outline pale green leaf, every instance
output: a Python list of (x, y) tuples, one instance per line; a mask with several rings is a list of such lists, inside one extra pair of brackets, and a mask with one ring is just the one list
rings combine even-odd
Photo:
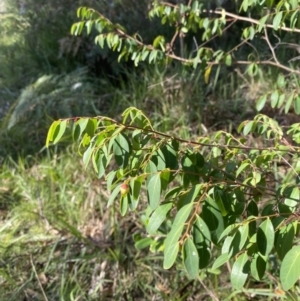
[(149, 220), (146, 228), (147, 232), (151, 235), (155, 233), (164, 221), (165, 221), (167, 213), (171, 210), (173, 203), (171, 202), (167, 203), (165, 203), (156, 208), (154, 212), (152, 214)]
[(168, 234), (165, 240), (164, 257), (164, 261), (163, 266), (165, 269), (169, 269), (174, 263), (176, 259), (178, 253), (179, 247), (179, 240), (186, 221), (189, 216), (193, 206), (193, 203), (189, 203), (181, 208), (177, 213), (173, 224), (171, 230)]
[(249, 264), (248, 257), (247, 253), (242, 253), (237, 259), (234, 263), (232, 267), (231, 276), (231, 283), (233, 287), (237, 290), (238, 290), (242, 289), (247, 279), (249, 271)]
[(230, 258), (229, 257), (228, 253), (224, 253), (222, 254), (217, 258), (213, 264), (212, 269), (213, 270), (217, 269), (218, 268), (224, 264), (229, 261)]
[(147, 189), (149, 204), (153, 211), (154, 210), (158, 207), (160, 201), (161, 189), (161, 180), (159, 172), (151, 177), (147, 184)]
[(274, 30), (278, 30), (279, 27), (282, 19), (283, 13), (283, 11), (281, 11), (277, 13), (274, 18), (273, 21)]
[(188, 274), (191, 279), (195, 279), (197, 277), (199, 270), (199, 258), (197, 250), (195, 245), (192, 239), (188, 237), (185, 241), (183, 248), (183, 262), (185, 267)]
[(257, 100), (256, 107), (257, 111), (261, 111), (264, 107), (267, 99), (267, 95), (263, 95)]
[(300, 277), (300, 246), (295, 246), (287, 253), (282, 262), (280, 270), (280, 278), (282, 286), (284, 290), (288, 290), (293, 287), (293, 286)]
[(294, 98), (294, 94), (292, 93), (289, 97), (285, 105), (285, 113), (286, 115), (289, 111), (292, 104)]

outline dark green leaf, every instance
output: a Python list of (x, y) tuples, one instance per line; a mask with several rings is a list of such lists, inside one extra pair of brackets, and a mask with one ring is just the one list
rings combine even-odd
[(197, 250), (199, 257), (199, 268), (202, 269), (206, 267), (209, 263), (211, 255), (210, 249), (211, 243), (211, 237), (209, 228), (207, 226), (203, 220), (198, 216), (193, 226), (193, 240)]
[(273, 225), (269, 218), (267, 218), (259, 227), (257, 233), (257, 243), (258, 249), (263, 256), (267, 256), (271, 251), (274, 245), (274, 239), (275, 237)]
[(256, 253), (252, 259), (251, 264), (251, 273), (254, 278), (258, 281), (260, 281), (263, 277), (265, 274), (266, 266), (266, 262), (264, 258), (258, 254)]
[(218, 244), (218, 241), (221, 236), (223, 232), (225, 227), (223, 217), (220, 211), (220, 210), (214, 200), (209, 197), (204, 201), (204, 203), (202, 209), (201, 217), (207, 225), (211, 232), (212, 240), (215, 244)]
[(130, 143), (127, 137), (124, 133), (121, 133), (117, 135), (117, 136), (114, 140), (113, 145), (113, 149), (115, 157), (116, 163), (117, 163), (119, 167), (126, 168), (128, 164), (129, 160), (129, 157), (131, 152)]
[(276, 236), (276, 243), (275, 247), (278, 255), (281, 260), (283, 260), (288, 251), (289, 252), (293, 245), (293, 242), (295, 234), (295, 230), (293, 224), (288, 224), (281, 228), (279, 232)]

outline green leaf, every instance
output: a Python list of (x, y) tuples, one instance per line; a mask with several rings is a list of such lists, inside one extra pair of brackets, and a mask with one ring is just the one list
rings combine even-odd
[(294, 100), (294, 107), (295, 113), (299, 115), (300, 113), (300, 96), (297, 96)]
[(259, 227), (257, 233), (257, 244), (259, 252), (264, 256), (267, 256), (271, 251), (274, 245), (274, 241), (275, 237), (273, 225), (269, 218), (267, 218)]
[(247, 253), (242, 253), (234, 263), (232, 268), (231, 275), (231, 283), (234, 289), (238, 290), (242, 289), (247, 279), (250, 267), (249, 268), (249, 263)]
[(275, 247), (280, 260), (283, 260), (286, 254), (292, 249), (294, 237), (295, 237), (295, 229), (293, 224), (288, 224), (281, 228), (279, 232), (276, 237), (276, 243)]
[(147, 192), (148, 196), (149, 204), (152, 210), (155, 210), (158, 206), (160, 201), (161, 189), (161, 180), (159, 172), (151, 177), (147, 184)]
[(285, 113), (286, 115), (289, 111), (292, 104), (294, 98), (294, 94), (292, 93), (289, 97), (285, 105)]
[(290, 195), (285, 199), (284, 204), (285, 204), (290, 207), (294, 207), (297, 206), (300, 200), (300, 191), (298, 187), (288, 187), (291, 188), (286, 190), (289, 191), (290, 191)]
[(215, 187), (214, 190), (213, 197), (221, 212), (222, 216), (226, 216), (230, 210), (231, 206), (230, 202), (226, 193), (222, 190), (217, 187)]
[(243, 132), (243, 133), (245, 136), (249, 134), (251, 132), (254, 122), (255, 121), (248, 121), (244, 127)]
[(185, 267), (188, 274), (191, 279), (195, 279), (198, 275), (199, 271), (199, 258), (197, 250), (195, 245), (192, 239), (188, 237), (185, 241), (183, 248), (183, 262)]
[(241, 172), (247, 167), (251, 164), (248, 162), (243, 162), (240, 166), (236, 172), (236, 177), (238, 177)]
[(58, 129), (57, 129), (61, 121), (59, 119), (58, 121), (54, 121), (51, 125), (48, 131), (47, 137), (46, 140), (46, 147), (49, 147), (49, 143), (53, 141), (57, 135), (58, 133)]
[(146, 229), (147, 231), (150, 235), (155, 234), (155, 233), (164, 221), (165, 221), (167, 213), (171, 210), (173, 203), (171, 202), (167, 203), (165, 203), (156, 208), (154, 212), (152, 214), (147, 225)]
[(201, 184), (197, 184), (191, 188), (187, 194), (183, 194), (179, 200), (177, 204), (177, 208), (179, 209), (183, 206), (192, 202), (198, 197), (200, 190), (202, 186)]
[(222, 233), (219, 239), (218, 243), (225, 237), (232, 233), (233, 232), (237, 231), (237, 229), (239, 226), (239, 224), (232, 224), (228, 226)]
[(211, 238), (210, 231), (208, 227), (205, 223), (202, 218), (198, 216), (193, 226), (193, 240), (197, 250), (199, 257), (199, 268), (202, 269), (206, 267), (209, 263), (211, 256), (210, 248), (211, 244)]
[(132, 194), (134, 200), (138, 200), (139, 198), (140, 192), (144, 178), (143, 176), (138, 176), (140, 177), (135, 178), (132, 180), (130, 182)]
[(267, 99), (267, 95), (263, 95), (257, 100), (256, 107), (257, 111), (261, 111), (264, 107)]
[(167, 169), (163, 170), (160, 174), (161, 182), (161, 188), (164, 192), (167, 189), (168, 185), (171, 181), (171, 173), (169, 169)]
[(95, 160), (95, 166), (94, 166), (97, 173), (98, 178), (101, 178), (105, 173), (106, 168), (108, 163), (108, 159), (105, 153), (101, 150), (100, 149), (97, 153)]
[(286, 84), (285, 77), (281, 72), (278, 76), (277, 80), (277, 84), (278, 88), (283, 89)]
[(283, 105), (286, 95), (285, 94), (281, 94), (279, 97), (278, 104), (277, 103), (277, 108), (279, 108), (280, 109)]
[(121, 197), (120, 204), (120, 212), (122, 216), (126, 216), (124, 215), (126, 214), (128, 210), (128, 206), (130, 202), (130, 194), (126, 194), (126, 195)]
[(128, 164), (131, 151), (130, 143), (127, 137), (124, 133), (121, 133), (117, 135), (113, 142), (113, 150), (115, 157), (116, 163), (117, 163), (119, 167), (126, 168)]
[(275, 108), (278, 102), (279, 98), (279, 94), (277, 90), (275, 90), (271, 95), (271, 107), (274, 108)]
[(178, 253), (179, 247), (179, 240), (186, 221), (189, 216), (191, 211), (193, 207), (193, 202), (182, 207), (177, 213), (173, 224), (171, 230), (168, 234), (165, 240), (164, 257), (164, 261), (163, 265), (164, 269), (169, 269), (174, 263), (176, 259)]
[(280, 11), (280, 12), (276, 14), (273, 20), (273, 22), (274, 30), (277, 31), (280, 25), (282, 19), (283, 13), (283, 11)]
[(251, 273), (254, 278), (258, 281), (260, 281), (263, 277), (265, 274), (266, 266), (266, 262), (265, 260), (260, 254), (256, 253), (252, 259), (250, 269), (251, 267)]
[(116, 171), (112, 171), (107, 175), (106, 180), (106, 182), (108, 190), (111, 191), (113, 182), (114, 180), (116, 175)]
[(249, 224), (247, 223), (243, 224), (245, 225), (239, 226), (238, 231), (236, 231), (233, 237), (229, 251), (230, 257), (234, 256), (242, 250), (247, 240), (249, 232)]
[(198, 183), (199, 183), (199, 176), (197, 173), (198, 171), (196, 167), (197, 161), (197, 156), (193, 153), (187, 152), (182, 158), (181, 162), (182, 166), (182, 170), (184, 171), (183, 176), (184, 186), (187, 187), (188, 187), (189, 183), (193, 184), (194, 185)]
[(53, 143), (55, 144), (60, 141), (60, 140), (65, 132), (68, 120), (64, 120), (60, 122), (58, 126), (58, 133), (56, 130), (53, 136)]
[(117, 186), (116, 187), (111, 194), (107, 203), (107, 207), (110, 207), (111, 206), (118, 195), (120, 191), (120, 188), (121, 184)]
[(153, 241), (154, 240), (150, 237), (146, 237), (146, 238), (139, 239), (135, 244), (135, 247), (137, 250), (141, 250), (150, 246)]
[(209, 197), (204, 201), (204, 203), (202, 209), (201, 217), (207, 225), (211, 232), (212, 241), (216, 244), (218, 244), (218, 241), (222, 234), (224, 230), (224, 222), (223, 217), (215, 201)]
[(88, 165), (91, 157), (94, 150), (94, 148), (92, 144), (90, 144), (88, 148), (86, 150), (83, 155), (83, 162), (86, 169)]
[(299, 278), (300, 276), (300, 246), (295, 246), (287, 253), (282, 262), (282, 264), (280, 270), (280, 278), (282, 286), (284, 290), (288, 290), (293, 287), (293, 286)]
[(213, 270), (217, 269), (218, 268), (224, 264), (229, 261), (230, 258), (229, 257), (228, 253), (224, 253), (222, 254), (217, 258), (213, 264), (212, 269)]
[(258, 29), (259, 33), (265, 25), (266, 22), (269, 16), (269, 14), (267, 14), (259, 20)]
[(227, 66), (231, 66), (232, 64), (232, 58), (230, 54), (227, 54), (225, 58), (225, 63)]

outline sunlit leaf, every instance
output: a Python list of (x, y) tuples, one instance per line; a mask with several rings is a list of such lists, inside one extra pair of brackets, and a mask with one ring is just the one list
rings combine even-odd
[(251, 263), (251, 274), (256, 280), (260, 281), (263, 277), (265, 274), (266, 266), (266, 262), (264, 258), (259, 254), (255, 253), (253, 257)]
[(237, 259), (234, 263), (232, 267), (231, 276), (231, 283), (233, 287), (234, 288), (238, 290), (242, 289), (247, 279), (250, 268), (250, 265), (248, 259), (247, 253), (242, 253)]
[(181, 208), (177, 213), (173, 224), (171, 230), (168, 234), (165, 240), (164, 258), (164, 262), (163, 265), (165, 269), (169, 269), (174, 263), (176, 259), (178, 253), (179, 247), (179, 241), (182, 231), (184, 227), (184, 224), (190, 214), (191, 211), (193, 206), (193, 203), (189, 203)]
[(271, 251), (274, 245), (274, 241), (275, 237), (273, 225), (269, 218), (267, 218), (259, 227), (257, 233), (257, 243), (258, 249), (262, 255), (267, 256)]
[(280, 278), (282, 286), (284, 290), (289, 290), (296, 282), (300, 277), (300, 268), (299, 270), (300, 262), (300, 246), (295, 246), (287, 253), (282, 262), (282, 264), (280, 270)]

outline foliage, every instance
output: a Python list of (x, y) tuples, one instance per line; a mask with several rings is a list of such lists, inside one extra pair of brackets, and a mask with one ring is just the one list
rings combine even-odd
[[(106, 175), (108, 189), (112, 192), (107, 205), (111, 206), (120, 193), (120, 186), (126, 184), (129, 188), (120, 195), (120, 213), (124, 216), (128, 210), (135, 211), (138, 205), (143, 185), (146, 186), (149, 205), (146, 210), (145, 225), (149, 235), (157, 236), (161, 239), (147, 240), (153, 250), (161, 250), (161, 244), (164, 243), (164, 267), (168, 269), (174, 264), (181, 249), (183, 261), (189, 275), (194, 279), (198, 274), (194, 267), (204, 268), (211, 264), (214, 270), (229, 260), (236, 257), (231, 276), (232, 284), (236, 289), (240, 289), (245, 285), (248, 272), (258, 281), (264, 278), (269, 256), (276, 251), (280, 260), (284, 259), (280, 270), (283, 289), (289, 290), (297, 279), (297, 272), (288, 269), (296, 266), (288, 259), (296, 249), (291, 247), (298, 232), (297, 211), (299, 196), (299, 163), (298, 159), (299, 147), (288, 144), (283, 137), (282, 130), (274, 120), (262, 115), (257, 115), (253, 121), (244, 122), (239, 130), (245, 134), (253, 133), (264, 136), (268, 143), (268, 147), (249, 147), (244, 137), (236, 138), (226, 132), (218, 132), (209, 137), (198, 137), (198, 141), (190, 141), (155, 131), (149, 119), (140, 111), (134, 108), (129, 108), (123, 114), (122, 122), (103, 117), (58, 120), (54, 122), (49, 130), (47, 142), (57, 143), (63, 136), (68, 125), (72, 125), (74, 140), (80, 140), (80, 147), (83, 151), (83, 164), (88, 168), (90, 161), (99, 178), (103, 176), (113, 157), (118, 167)], [(212, 245), (222, 248), (222, 256), (212, 261)], [(296, 141), (299, 134), (299, 125), (294, 125), (288, 130)], [(274, 164), (283, 170), (279, 175), (274, 168)], [(170, 219), (174, 220), (171, 227), (165, 222)], [(289, 277), (295, 277), (286, 284)]]
[[(141, 37), (137, 34), (130, 36), (122, 25), (113, 23), (103, 15), (90, 8), (80, 7), (76, 15), (84, 20), (72, 25), (71, 33), (79, 36), (85, 28), (89, 35), (94, 27), (99, 33), (95, 38), (95, 43), (102, 48), (106, 46), (113, 51), (119, 52), (118, 61), (131, 59), (136, 66), (141, 62), (169, 64), (173, 60), (181, 62), (196, 69), (198, 65), (204, 76), (204, 81), (208, 83), (213, 66), (219, 68), (223, 65), (230, 66), (234, 64), (247, 66), (247, 72), (254, 76), (258, 74), (261, 66), (272, 66), (291, 73), (287, 76), (291, 77), (295, 74), (300, 74), (293, 63), (298, 57), (291, 58), (288, 62), (279, 60), (280, 46), (287, 46), (296, 48), (298, 44), (291, 44), (284, 42), (277, 36), (278, 42), (272, 46), (269, 29), (280, 32), (300, 32), (298, 28), (298, 10), (297, 1), (281, 1), (276, 5), (271, 1), (259, 3), (243, 0), (239, 10), (251, 13), (253, 9), (258, 10), (259, 20), (228, 12), (223, 8), (212, 11), (207, 10), (201, 1), (192, 1), (187, 4), (174, 5), (166, 3), (153, 2), (153, 7), (149, 13), (150, 18), (160, 17), (162, 24), (167, 23), (174, 28), (175, 32), (169, 43), (163, 35), (157, 36), (151, 45), (144, 43)], [(277, 82), (277, 90), (264, 95), (258, 100), (257, 108), (260, 112), (269, 98), (272, 108), (285, 108), (285, 113), (293, 106), (298, 115), (300, 111), (300, 99), (298, 95), (298, 88), (291, 88), (286, 77), (280, 73)], [(175, 49), (175, 42), (178, 38), (182, 40), (188, 32), (194, 33), (195, 49), (189, 58), (183, 57), (183, 52), (178, 54)], [(219, 37), (226, 36), (227, 30), (237, 22), (242, 22), (239, 28), (241, 32), (240, 38), (242, 42), (232, 45), (228, 43), (219, 44)], [(268, 51), (260, 53), (256, 46), (258, 38), (264, 38)], [(242, 52), (245, 46), (253, 47), (252, 52), (246, 51)], [(285, 93), (284, 88), (288, 86), (289, 93)], [(199, 41), (195, 38), (200, 35)]]
[[(256, 115), (253, 120), (244, 121), (238, 128), (238, 136), (222, 131), (188, 140), (155, 130), (149, 118), (141, 111), (135, 108), (124, 110), (122, 122), (107, 117), (71, 118), (54, 121), (49, 130), (46, 143), (59, 143), (67, 128), (71, 127), (73, 139), (79, 142), (85, 168), (91, 163), (98, 177), (106, 176), (108, 190), (112, 193), (107, 203), (110, 207), (120, 195), (119, 207), (121, 215), (137, 210), (145, 186), (148, 202), (144, 224), (149, 236), (139, 242), (142, 248), (150, 245), (151, 250), (164, 252), (163, 268), (170, 269), (180, 257), (190, 279), (199, 278), (199, 270), (209, 267), (216, 272), (224, 263), (232, 262), (231, 283), (236, 290), (251, 286), (252, 280), (265, 282), (269, 271), (273, 274), (273, 287), (279, 296), (292, 289), (300, 276), (297, 266), (300, 249), (296, 246), (299, 229), (298, 223), (299, 181), (299, 149), (300, 123), (294, 124), (285, 129), (275, 120), (263, 114)], [(169, 64), (171, 60), (177, 60), (202, 72), (204, 81), (208, 83), (212, 68), (227, 65), (246, 65), (248, 74), (256, 75), (263, 66), (272, 66), (287, 72), (287, 76), (280, 73), (274, 90), (260, 97), (257, 102), (257, 110), (263, 109), (268, 98), (272, 108), (284, 109), (287, 114), (293, 105), (296, 114), (300, 114), (298, 90), (287, 79), (299, 73), (290, 59), (289, 65), (278, 60), (276, 48), (281, 45), (282, 32), (298, 32), (298, 1), (281, 1), (276, 4), (271, 1), (255, 2), (244, 0), (240, 6), (240, 11), (251, 13), (255, 8), (255, 18), (229, 12), (222, 8), (210, 11), (199, 1), (190, 1), (186, 4), (176, 5), (154, 1), (149, 17), (159, 16), (163, 24), (168, 22), (176, 31), (169, 43), (163, 36), (156, 37), (151, 45), (146, 45), (138, 35), (128, 35), (125, 28), (112, 22), (92, 9), (82, 7), (78, 9), (78, 16), (84, 20), (73, 25), (71, 32), (77, 36), (86, 28), (89, 34), (94, 26), (99, 33), (94, 41), (103, 48), (105, 43), (111, 50), (120, 52), (119, 59), (131, 59), (137, 65), (146, 60), (150, 63)], [(242, 42), (229, 49), (215, 49), (203, 45), (209, 41), (213, 41), (223, 34), (236, 22), (240, 22)], [(200, 45), (188, 59), (174, 52), (174, 41), (190, 32), (201, 33)], [(246, 44), (254, 48), (253, 53), (242, 61), (233, 54)], [(268, 50), (260, 56), (253, 45), (257, 37), (265, 39)], [(260, 136), (266, 143), (262, 146), (251, 146), (246, 138), (250, 135)], [(213, 251), (217, 247), (222, 251), (216, 259)], [(271, 44), (275, 37), (279, 40), (276, 46)], [(110, 171), (112, 158), (116, 166)], [(279, 275), (275, 265), (280, 265)], [(293, 291), (287, 294), (293, 299)], [(271, 30), (279, 35), (272, 34)]]

